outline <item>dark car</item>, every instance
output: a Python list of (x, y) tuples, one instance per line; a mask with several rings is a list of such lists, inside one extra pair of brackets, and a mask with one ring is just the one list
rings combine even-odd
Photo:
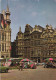
[(9, 69), (9, 67), (7, 67), (1, 66), (0, 69), (0, 73), (5, 72), (7, 73)]
[(44, 68), (56, 68), (56, 63), (45, 63)]

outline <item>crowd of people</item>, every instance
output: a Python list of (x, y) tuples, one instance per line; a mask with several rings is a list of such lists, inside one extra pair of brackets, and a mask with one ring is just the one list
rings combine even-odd
[[(18, 62), (14, 61), (10, 62), (11, 61), (7, 62), (3, 62), (2, 65), (3, 66), (7, 66), (8, 67), (9, 66), (13, 68), (13, 67), (17, 67), (18, 69), (22, 71), (25, 67), (26, 70), (27, 68), (36, 69), (38, 64), (39, 64), (38, 61), (38, 60), (35, 62), (31, 60), (27, 61), (22, 61)], [(44, 61), (44, 68), (49, 68), (50, 67), (54, 68), (55, 67), (56, 69), (56, 63), (53, 61), (51, 61), (47, 60), (49, 61)]]
[[(21, 70), (22, 72), (23, 68), (31, 68), (30, 63), (28, 62), (20, 62), (18, 67), (20, 71)], [(37, 64), (36, 61), (32, 67), (32, 69), (36, 69), (37, 68)]]

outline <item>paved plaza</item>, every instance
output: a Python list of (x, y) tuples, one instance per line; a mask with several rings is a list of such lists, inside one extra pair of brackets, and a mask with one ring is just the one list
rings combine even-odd
[(2, 77), (0, 79), (3, 80), (56, 80), (56, 69), (48, 68), (43, 68), (43, 66), (37, 66), (37, 69), (24, 69), (23, 71), (19, 71), (18, 69), (13, 70), (9, 70), (9, 72), (7, 73), (0, 73), (0, 77)]

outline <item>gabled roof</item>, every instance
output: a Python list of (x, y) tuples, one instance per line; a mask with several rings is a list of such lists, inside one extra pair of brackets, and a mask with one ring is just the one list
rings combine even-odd
[(32, 32), (33, 29), (29, 24), (29, 28)]
[(43, 29), (44, 31), (44, 28), (42, 26), (38, 25), (38, 27)]
[(34, 31), (29, 35), (34, 34), (41, 34), (43, 32), (35, 31)]
[(28, 24), (26, 24), (25, 28), (30, 28), (28, 29), (32, 31), (34, 29)]

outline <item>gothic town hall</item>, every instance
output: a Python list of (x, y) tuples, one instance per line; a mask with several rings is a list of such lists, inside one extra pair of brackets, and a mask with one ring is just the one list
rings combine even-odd
[(10, 57), (10, 53), (11, 41), (11, 30), (10, 25), (11, 21), (10, 18), (10, 14), (9, 7), (7, 5), (7, 10), (5, 12), (4, 9), (2, 13), (0, 13), (0, 58), (5, 58)]

